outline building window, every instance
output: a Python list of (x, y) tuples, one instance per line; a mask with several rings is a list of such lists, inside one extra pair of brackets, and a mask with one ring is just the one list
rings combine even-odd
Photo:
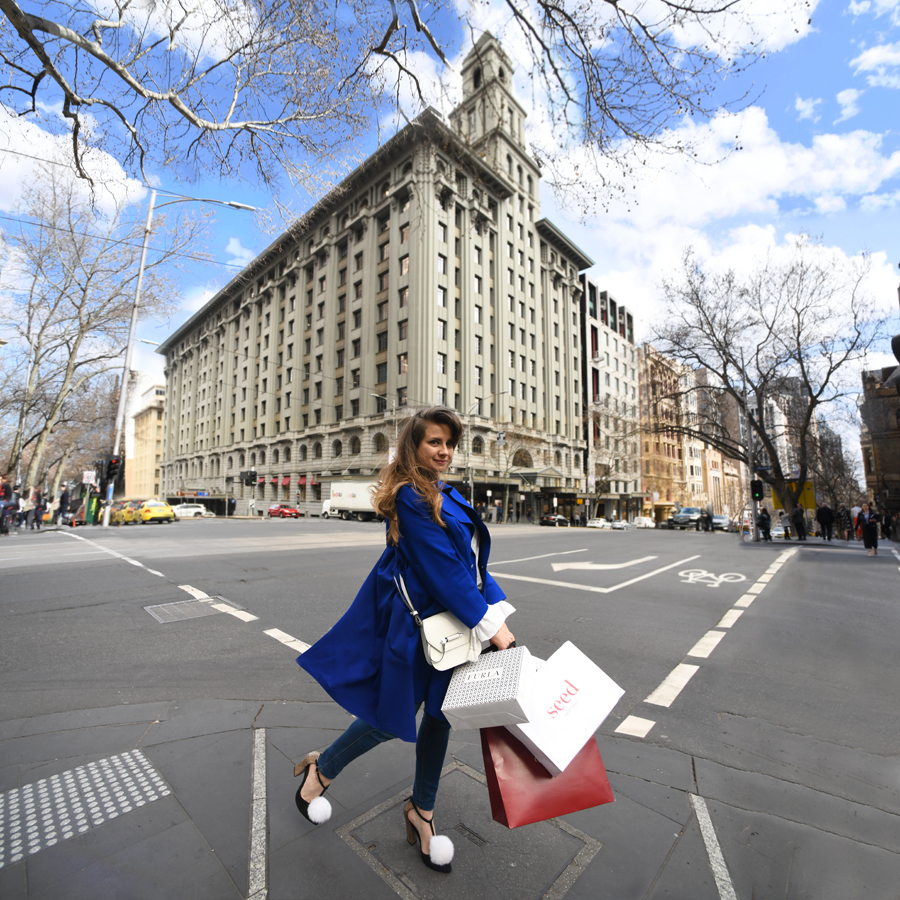
[(442, 387), (437, 387), (437, 404), (442, 406), (446, 405), (446, 388)]
[(402, 341), (408, 339), (408, 320), (404, 319), (398, 323), (398, 339)]
[(376, 383), (383, 383), (387, 381), (387, 363), (383, 362), (376, 365)]
[(362, 315), (362, 310), (355, 310), (353, 313), (353, 328), (357, 329), (361, 327)]
[(446, 274), (447, 270), (447, 261), (446, 257), (442, 255), (438, 255), (438, 274)]
[(377, 307), (377, 321), (379, 322), (383, 321), (387, 319), (388, 313), (388, 301), (384, 301), (379, 303)]
[(382, 352), (387, 350), (388, 346), (388, 336), (386, 331), (384, 331), (377, 334), (377, 352)]
[(389, 272), (383, 272), (379, 277), (379, 291), (383, 291), (389, 289)]
[(360, 356), (361, 346), (361, 339), (356, 338), (352, 343), (352, 357), (356, 358)]
[(408, 274), (409, 270), (409, 255), (400, 258), (400, 275), (404, 275)]
[(398, 355), (398, 374), (406, 374), (408, 371), (408, 357), (406, 353)]
[(476, 355), (482, 355), (482, 337), (477, 335), (474, 338), (475, 350)]
[(437, 292), (437, 306), (446, 308), (446, 289), (442, 287), (438, 287)]
[(401, 243), (406, 243), (409, 241), (410, 233), (410, 227), (409, 222), (401, 227), (400, 231), (400, 235)]
[(399, 303), (400, 309), (408, 305), (409, 295), (409, 289), (410, 288), (406, 287), (399, 290)]
[(446, 354), (437, 354), (437, 368), (438, 374), (445, 374), (447, 369), (447, 358)]

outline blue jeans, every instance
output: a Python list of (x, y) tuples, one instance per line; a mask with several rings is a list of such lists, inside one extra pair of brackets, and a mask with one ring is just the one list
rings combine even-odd
[[(426, 811), (434, 808), (440, 777), (449, 740), (450, 725), (425, 712), (418, 730), (416, 745), (416, 771), (412, 798), (417, 807)], [(340, 737), (322, 753), (317, 762), (319, 771), (328, 779), (336, 778), (347, 764), (358, 758), (378, 744), (396, 738), (393, 734), (378, 730), (360, 719), (356, 719)]]

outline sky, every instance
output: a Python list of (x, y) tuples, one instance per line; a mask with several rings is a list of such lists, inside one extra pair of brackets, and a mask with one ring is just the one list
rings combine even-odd
[[(787, 17), (779, 0), (751, 0), (768, 40), (769, 53), (743, 74), (731, 92), (746, 92), (752, 101), (736, 114), (720, 114), (707, 123), (685, 122), (679, 126), (701, 144), (698, 161), (672, 159), (643, 173), (625, 197), (580, 218), (544, 184), (541, 196), (542, 212), (597, 262), (588, 275), (636, 314), (638, 337), (643, 338), (660, 309), (660, 280), (675, 270), (689, 245), (712, 267), (747, 266), (788, 245), (794, 235), (808, 232), (849, 260), (867, 251), (873, 259), (869, 288), (890, 320), (890, 333), (900, 332), (897, 288), (900, 281), (900, 51), (900, 0), (810, 0), (801, 16)], [(193, 265), (182, 277), (179, 311), (167, 321), (140, 320), (139, 338), (159, 342), (192, 315), (274, 238), (251, 213), (217, 208), (209, 251), (216, 263)], [(409, 62), (434, 91), (432, 103), (447, 112), (458, 94), (458, 65), (472, 44), (468, 35), (445, 30), (441, 34), (457, 71), (447, 71), (431, 56), (416, 53)], [(40, 155), (59, 143), (36, 124), (4, 115), (0, 108), (0, 147)], [(271, 198), (249, 185), (204, 180), (188, 185), (170, 183), (162, 173), (160, 185), (176, 191), (267, 207)], [(31, 165), (27, 158), (0, 151), (0, 216), (10, 215)], [(486, 0), (477, 7), (476, 26), (492, 30), (514, 60), (524, 58), (509, 35), (505, 9), (499, 0)], [(135, 367), (141, 371), (141, 389), (163, 381), (162, 360), (147, 343), (137, 344)], [(515, 72), (515, 87), (524, 106), (531, 107), (533, 89), (526, 69)], [(532, 139), (546, 140), (544, 117), (536, 109), (529, 118)], [(894, 363), (886, 343), (883, 354), (869, 354), (867, 368)], [(148, 191), (131, 183), (123, 188), (134, 201), (146, 205)], [(379, 122), (382, 141), (391, 134), (394, 124), (388, 118)], [(362, 152), (371, 152), (377, 146), (374, 126), (371, 142)], [(440, 75), (446, 91), (435, 88)], [(318, 198), (306, 198), (300, 209)], [(741, 149), (732, 152), (736, 137)]]

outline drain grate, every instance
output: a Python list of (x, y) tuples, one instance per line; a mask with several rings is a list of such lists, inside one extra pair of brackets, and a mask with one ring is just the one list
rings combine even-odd
[(188, 600), (144, 607), (144, 609), (160, 623), (168, 623), (206, 616), (219, 614), (219, 610), (212, 608), (211, 604), (197, 600)]
[(235, 609), (241, 610), (245, 610), (246, 608), (235, 601), (227, 599), (220, 595), (213, 595), (209, 599), (223, 603)]
[(453, 829), (459, 834), (477, 846), (481, 847), (486, 845), (489, 842), (468, 828), (464, 824), (460, 823)]

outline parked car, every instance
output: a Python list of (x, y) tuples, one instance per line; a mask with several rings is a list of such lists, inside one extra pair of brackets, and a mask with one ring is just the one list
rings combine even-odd
[(198, 503), (182, 503), (172, 507), (174, 513), (177, 518), (208, 517), (215, 517), (215, 513), (208, 509), (205, 505)]
[(714, 515), (712, 518), (713, 530), (732, 531), (732, 524), (730, 518), (724, 515)]
[(140, 511), (144, 501), (138, 500), (125, 499), (113, 505), (110, 518), (111, 522), (118, 524), (141, 524), (141, 519)]
[(587, 521), (586, 527), (591, 528), (601, 528), (599, 529), (609, 528), (609, 522), (603, 517), (596, 518), (592, 518)]
[(288, 517), (299, 518), (300, 514), (297, 509), (286, 503), (278, 503), (271, 505), (268, 509), (268, 515), (270, 518), (277, 517), (283, 518)]
[(613, 530), (630, 530), (633, 526), (625, 520), (619, 520), (617, 519), (612, 521), (610, 528)]
[(635, 528), (640, 528), (644, 529), (651, 528), (651, 529), (656, 527), (655, 521), (649, 517), (639, 516), (634, 519), (632, 523)]
[(567, 517), (557, 514), (548, 515), (542, 516), (539, 521), (539, 525), (544, 526), (569, 526), (569, 521)]
[(671, 516), (668, 521), (669, 527), (673, 529), (677, 528), (683, 530), (687, 528), (696, 528), (702, 512), (701, 508), (693, 507), (682, 507)]
[(784, 527), (780, 524), (776, 524), (771, 527), (770, 531), (770, 535), (772, 539), (784, 539)]
[(169, 523), (175, 521), (175, 515), (173, 509), (167, 503), (157, 500), (147, 500), (142, 503), (139, 510), (135, 512), (139, 513), (141, 524), (148, 524), (152, 522)]

